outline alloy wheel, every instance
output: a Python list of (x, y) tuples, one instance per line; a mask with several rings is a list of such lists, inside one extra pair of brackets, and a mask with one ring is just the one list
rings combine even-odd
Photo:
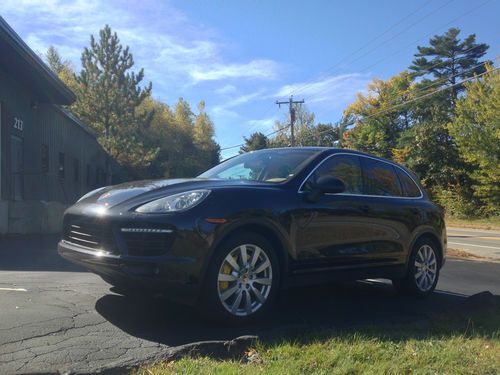
[(247, 316), (251, 315), (261, 308), (265, 303), (271, 291), (273, 274), (271, 261), (265, 251), (258, 246), (251, 244), (243, 244), (230, 251), (221, 264), (218, 274), (218, 292), (219, 298), (224, 308), (232, 314), (238, 316)]
[(417, 288), (422, 292), (426, 292), (430, 290), (433, 286), (437, 276), (437, 260), (436, 255), (432, 247), (426, 244), (420, 247), (416, 255), (414, 263), (415, 269), (414, 275)]

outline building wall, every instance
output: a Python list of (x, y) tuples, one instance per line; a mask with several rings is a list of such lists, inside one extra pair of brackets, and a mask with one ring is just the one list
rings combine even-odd
[[(69, 115), (62, 109), (52, 104), (35, 103), (29, 87), (22, 87), (0, 67), (1, 142), (0, 199), (0, 233), (58, 232), (63, 211), (68, 205), (73, 203), (83, 194), (104, 184), (104, 173), (106, 169), (106, 155), (92, 134), (85, 130), (83, 125)], [(15, 143), (22, 139), (22, 150), (23, 166), (21, 176), (16, 179), (13, 174), (15, 157), (12, 136), (17, 137)], [(61, 173), (60, 152), (64, 157), (64, 177)], [(22, 196), (15, 187), (23, 184)], [(43, 150), (48, 157), (42, 161)]]

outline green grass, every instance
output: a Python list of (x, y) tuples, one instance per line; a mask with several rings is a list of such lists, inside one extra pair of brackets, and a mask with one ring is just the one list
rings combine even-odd
[(174, 374), (341, 374), (500, 374), (500, 309), (477, 317), (472, 320), (449, 317), (442, 317), (434, 321), (431, 327), (405, 326), (366, 327), (350, 331), (325, 330), (317, 332), (312, 332), (290, 339), (282, 339), (272, 342), (259, 342), (240, 358), (225, 361), (207, 357), (189, 357), (174, 361), (160, 363), (135, 370), (135, 374), (169, 375)]
[(468, 228), (487, 229), (496, 230), (500, 230), (500, 216), (493, 217), (482, 219), (473, 218), (469, 219), (459, 219), (451, 217), (447, 217), (445, 221), (447, 226), (459, 227)]

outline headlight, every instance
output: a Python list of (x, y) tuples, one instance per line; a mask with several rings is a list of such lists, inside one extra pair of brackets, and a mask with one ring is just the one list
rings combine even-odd
[(209, 194), (211, 190), (193, 190), (161, 198), (145, 204), (137, 208), (135, 211), (141, 213), (163, 213), (184, 211), (193, 207), (202, 202)]
[(106, 188), (106, 186), (91, 191), (87, 193), (78, 199), (77, 202), (79, 202), (86, 198), (87, 198), (92, 195)]

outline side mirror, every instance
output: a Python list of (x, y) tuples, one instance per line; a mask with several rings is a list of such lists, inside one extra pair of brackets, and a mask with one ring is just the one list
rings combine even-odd
[(345, 191), (345, 184), (340, 179), (330, 176), (321, 176), (318, 180), (312, 187), (311, 191), (307, 192), (306, 199), (310, 202), (317, 202), (323, 194), (327, 193), (334, 194), (341, 193)]
[(337, 193), (341, 193), (345, 191), (345, 185), (342, 180), (339, 179), (335, 177), (327, 176), (323, 176), (318, 179), (315, 188), (318, 189), (323, 193), (330, 193), (334, 194)]

